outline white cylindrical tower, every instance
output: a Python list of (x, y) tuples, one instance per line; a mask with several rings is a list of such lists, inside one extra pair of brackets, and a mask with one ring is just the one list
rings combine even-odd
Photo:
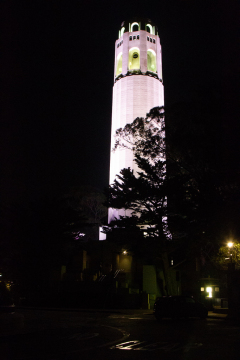
[[(116, 130), (131, 122), (138, 117), (145, 117), (149, 110), (155, 107), (164, 105), (164, 89), (162, 79), (162, 60), (160, 40), (158, 35), (156, 26), (148, 19), (135, 19), (128, 21), (124, 21), (119, 32), (119, 37), (115, 44), (115, 56), (114, 77), (112, 115), (111, 144), (110, 171), (110, 177), (109, 181), (111, 185), (118, 174), (119, 174), (121, 169), (130, 167), (133, 171), (137, 171), (137, 167), (133, 160), (133, 154), (131, 150), (123, 149), (118, 149), (112, 152), (115, 142), (115, 134)], [(124, 210), (109, 209), (109, 222), (121, 215), (126, 215)]]

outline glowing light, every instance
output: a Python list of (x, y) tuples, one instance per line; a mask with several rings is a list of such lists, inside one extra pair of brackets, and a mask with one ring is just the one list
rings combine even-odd
[(135, 47), (134, 47), (129, 50), (129, 70), (138, 69), (140, 69), (140, 52), (139, 48)]
[(148, 70), (153, 72), (156, 73), (157, 71), (156, 57), (156, 53), (152, 50), (151, 49), (147, 50), (147, 68)]
[(9, 282), (6, 284), (6, 288), (10, 291), (11, 285)]
[(204, 287), (201, 287), (201, 292), (205, 291), (204, 290)]
[(227, 243), (227, 245), (230, 249), (231, 248), (234, 246), (234, 243), (230, 241), (230, 242)]
[(127, 255), (127, 251), (125, 249), (123, 252), (123, 255)]
[[(141, 344), (145, 343), (145, 341), (133, 340), (131, 341), (130, 341), (123, 343), (119, 344), (112, 348), (115, 348), (123, 350), (134, 350), (134, 347), (139, 346)], [(139, 349), (139, 348), (140, 347), (136, 348)]]
[(106, 240), (106, 235), (107, 234), (103, 233), (104, 228), (103, 230), (103, 227), (99, 227), (99, 239), (100, 241), (105, 240)]
[(206, 297), (212, 298), (212, 287), (207, 287), (206, 290), (208, 292), (208, 296)]
[(122, 52), (118, 54), (117, 59), (116, 74), (117, 77), (122, 71)]

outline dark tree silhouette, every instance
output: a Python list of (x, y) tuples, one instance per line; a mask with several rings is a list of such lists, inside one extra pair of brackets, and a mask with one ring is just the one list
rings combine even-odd
[[(139, 170), (137, 174), (133, 173), (131, 169), (123, 169), (109, 188), (108, 195), (108, 207), (131, 209), (138, 225), (148, 225), (144, 232), (158, 239), (159, 253), (166, 254), (166, 235), (169, 234), (164, 219), (168, 218), (169, 226), (174, 239), (184, 239), (186, 246), (186, 256), (203, 256), (209, 259), (218, 249), (220, 240), (224, 238), (234, 228), (237, 234), (239, 230), (237, 218), (239, 211), (239, 172), (235, 172), (231, 162), (225, 152), (224, 129), (219, 121), (219, 108), (214, 104), (203, 104), (198, 100), (189, 104), (179, 104), (170, 109), (156, 108), (151, 110), (145, 119), (139, 117), (123, 128), (117, 130), (115, 148), (127, 147), (132, 150)], [(165, 129), (164, 121), (165, 116), (167, 125)], [(121, 226), (119, 220), (117, 227)], [(113, 222), (112, 227), (117, 226)]]

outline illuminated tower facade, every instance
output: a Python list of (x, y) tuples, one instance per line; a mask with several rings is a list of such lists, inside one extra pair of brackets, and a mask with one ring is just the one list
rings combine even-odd
[[(112, 115), (111, 144), (111, 150), (113, 149), (115, 142), (115, 134), (116, 130), (131, 122), (138, 117), (146, 117), (146, 114), (154, 107), (164, 105), (164, 89), (162, 79), (162, 54), (160, 40), (156, 26), (148, 19), (135, 19), (131, 21), (124, 21), (121, 25), (119, 32), (119, 37), (115, 43), (115, 56), (114, 77)], [(135, 172), (137, 167), (133, 160), (134, 159), (132, 151), (127, 149), (117, 149), (115, 152), (111, 151), (110, 163), (110, 177), (109, 181), (111, 185), (118, 174), (119, 174), (121, 169), (130, 167)], [(121, 215), (126, 215), (124, 210), (109, 209), (109, 222)]]

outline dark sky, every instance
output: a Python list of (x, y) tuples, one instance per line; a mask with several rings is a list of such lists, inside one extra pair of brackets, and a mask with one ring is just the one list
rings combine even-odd
[(108, 183), (112, 94), (114, 61), (114, 45), (122, 21), (130, 17), (138, 15), (150, 18), (157, 24), (163, 51), (163, 76), (165, 91), (165, 101), (166, 107), (179, 101), (188, 101), (198, 89), (207, 97), (210, 92), (214, 92), (226, 105), (223, 116), (232, 128), (237, 127), (236, 106), (238, 101), (239, 77), (239, 9), (238, 2), (233, 0), (219, 1), (170, 0), (162, 1), (106, 1), (102, 0), (74, 1), (10, 1), (1, 2), (2, 65), (0, 70), (3, 87), (1, 93), (1, 191), (4, 201), (31, 201), (47, 194), (55, 194), (68, 187), (88, 184), (103, 189)]

